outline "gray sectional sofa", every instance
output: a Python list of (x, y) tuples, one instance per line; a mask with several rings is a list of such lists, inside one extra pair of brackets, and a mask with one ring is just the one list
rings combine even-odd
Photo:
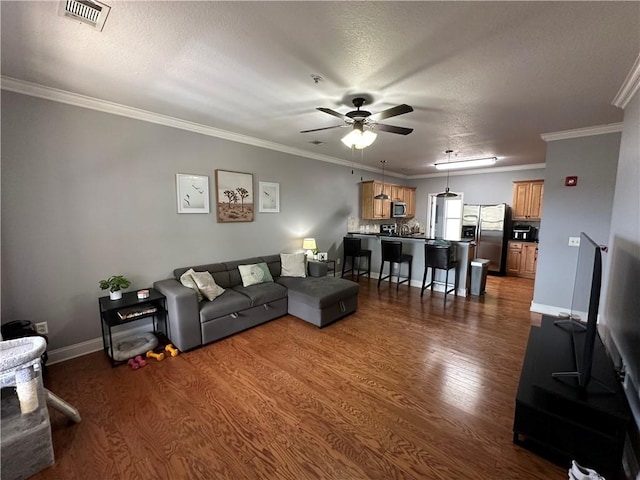
[[(327, 276), (327, 267), (324, 263), (309, 261), (306, 277), (281, 277), (281, 256), (277, 254), (226, 262), (179, 268), (173, 271), (174, 277), (154, 282), (154, 288), (166, 296), (168, 313), (167, 324), (169, 338), (179, 350), (186, 351), (282, 316), (288, 313), (321, 327), (352, 313), (357, 309), (358, 284), (345, 279)], [(190, 267), (197, 272), (209, 271), (216, 283), (225, 289), (224, 293), (212, 301), (205, 300), (199, 302), (195, 291), (182, 285), (179, 279)], [(244, 287), (238, 266), (262, 263), (266, 263), (274, 281)]]

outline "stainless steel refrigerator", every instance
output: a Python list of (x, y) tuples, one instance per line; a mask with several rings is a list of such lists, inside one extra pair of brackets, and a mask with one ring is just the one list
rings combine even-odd
[(508, 205), (503, 203), (495, 205), (473, 205), (465, 204), (463, 207), (463, 233), (465, 226), (469, 232), (470, 227), (475, 227), (474, 237), (476, 242), (476, 258), (482, 258), (490, 260), (489, 267), (490, 272), (495, 273), (504, 274), (505, 270), (507, 241), (507, 235), (509, 215), (509, 209)]

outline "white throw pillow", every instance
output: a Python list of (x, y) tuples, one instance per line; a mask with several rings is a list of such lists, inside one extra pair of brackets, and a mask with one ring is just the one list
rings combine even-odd
[(281, 258), (281, 276), (286, 277), (306, 277), (306, 256), (304, 252), (293, 254), (280, 254)]
[(193, 273), (195, 273), (193, 269), (189, 269), (180, 276), (180, 281), (183, 286), (193, 289), (197, 293), (198, 301), (199, 302), (203, 300), (203, 296), (198, 287), (195, 281), (192, 276)]
[(242, 278), (243, 286), (246, 287), (257, 284), (264, 283), (273, 282), (273, 279), (266, 263), (262, 263), (246, 265), (237, 265)]
[(193, 272), (191, 275), (197, 284), (198, 288), (207, 299), (211, 301), (215, 299), (225, 291), (224, 289), (216, 284), (213, 278), (210, 273), (205, 271), (206, 272)]

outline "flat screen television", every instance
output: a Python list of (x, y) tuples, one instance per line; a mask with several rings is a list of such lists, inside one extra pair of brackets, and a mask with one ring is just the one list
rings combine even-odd
[(554, 378), (574, 377), (579, 387), (586, 388), (592, 378), (592, 370), (594, 347), (597, 334), (597, 323), (600, 300), (602, 273), (602, 262), (600, 246), (583, 232), (580, 236), (580, 241), (570, 315), (569, 319), (556, 321), (556, 325), (567, 330), (572, 335), (572, 346), (575, 358), (575, 371), (559, 372), (552, 373)]

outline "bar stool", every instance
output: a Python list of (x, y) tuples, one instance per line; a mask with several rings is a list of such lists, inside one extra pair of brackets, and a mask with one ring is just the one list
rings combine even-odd
[[(352, 237), (343, 237), (343, 252), (344, 250), (342, 273), (342, 278), (348, 272), (357, 272), (357, 277), (367, 274), (370, 279), (370, 268), (372, 251), (370, 250), (361, 248), (361, 239)], [(360, 265), (362, 256), (367, 258), (367, 269), (361, 271)], [(351, 268), (346, 269), (347, 258), (351, 258)], [(357, 270), (354, 269), (357, 262)]]
[[(423, 296), (424, 290), (430, 287), (432, 292), (434, 283), (442, 283), (435, 280), (435, 270), (445, 270), (444, 293), (444, 303), (446, 307), (446, 295), (453, 291), (457, 297), (458, 280), (457, 269), (458, 262), (455, 253), (455, 247), (451, 245), (440, 245), (425, 243), (425, 267), (421, 291), (421, 297)], [(449, 271), (455, 268), (454, 276), (455, 280), (452, 288), (449, 288), (450, 284), (448, 283)], [(431, 282), (426, 285), (426, 281), (429, 268), (431, 268)]]
[[(398, 263), (397, 285), (396, 288), (398, 290), (400, 284), (406, 282), (407, 282), (410, 287), (410, 283), (412, 268), (412, 255), (402, 253), (402, 241), (395, 241), (381, 240), (381, 247), (382, 259), (378, 283), (378, 289), (380, 286), (381, 281), (389, 278), (390, 284), (392, 280), (393, 263)], [(402, 263), (408, 263), (408, 277), (401, 281), (401, 269)], [(383, 277), (384, 262), (389, 262), (389, 275)]]

